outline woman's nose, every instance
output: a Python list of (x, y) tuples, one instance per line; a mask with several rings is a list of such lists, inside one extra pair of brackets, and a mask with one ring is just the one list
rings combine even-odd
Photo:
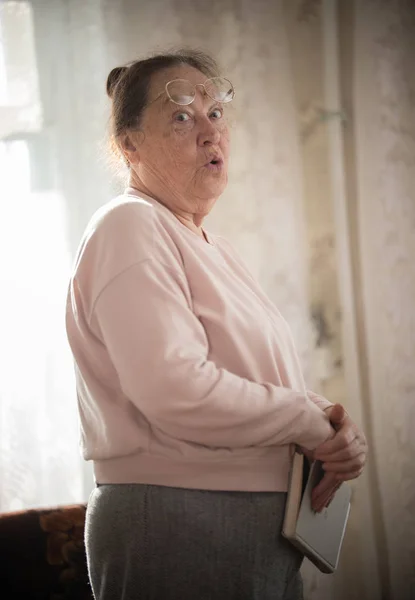
[(200, 145), (218, 144), (220, 140), (220, 132), (217, 128), (208, 118), (203, 119), (203, 123), (200, 128), (198, 139)]

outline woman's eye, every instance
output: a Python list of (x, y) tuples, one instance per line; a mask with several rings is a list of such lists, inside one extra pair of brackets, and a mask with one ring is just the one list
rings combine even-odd
[(190, 116), (186, 113), (182, 112), (184, 113), (180, 113), (176, 114), (174, 118), (176, 122), (183, 123), (185, 123), (189, 121), (190, 120)]
[(220, 119), (223, 115), (223, 113), (222, 109), (218, 108), (216, 108), (211, 112), (210, 117), (216, 120)]

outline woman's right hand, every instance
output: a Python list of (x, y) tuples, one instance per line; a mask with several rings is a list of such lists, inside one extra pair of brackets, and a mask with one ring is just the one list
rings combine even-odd
[[(317, 512), (321, 512), (323, 508), (328, 507), (341, 483), (337, 480), (333, 474), (325, 473), (318, 485), (312, 490), (311, 503), (312, 509)], [(301, 451), (308, 460), (310, 464), (316, 460), (315, 453), (320, 447), (319, 445), (315, 450), (308, 450), (301, 446)], [(332, 423), (332, 432), (331, 434), (324, 443), (334, 438), (336, 433), (335, 426), (334, 428)]]
[(328, 507), (342, 483), (336, 477), (334, 473), (326, 472), (317, 486), (313, 489), (311, 497), (311, 505), (314, 511), (321, 512), (326, 507)]
[[(323, 508), (328, 507), (334, 496), (341, 484), (333, 473), (326, 472), (320, 482), (312, 491), (311, 504), (313, 510), (317, 512), (322, 512)], [(314, 451), (303, 448), (301, 450), (304, 455), (309, 461), (311, 463), (315, 460), (314, 455)]]
[(336, 432), (333, 439), (325, 442), (315, 449), (311, 454), (314, 459), (322, 461), (325, 474), (317, 486), (313, 489), (311, 499), (313, 509), (319, 512), (325, 507), (329, 505), (337, 490), (341, 485), (343, 481), (350, 480), (358, 477), (362, 472), (366, 462), (367, 452), (367, 442), (364, 434), (350, 418), (342, 405), (337, 404), (327, 409), (331, 424)]

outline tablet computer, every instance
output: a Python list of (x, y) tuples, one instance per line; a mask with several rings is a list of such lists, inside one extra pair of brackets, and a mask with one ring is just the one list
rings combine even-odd
[(321, 461), (315, 461), (310, 465), (308, 459), (297, 450), (293, 456), (282, 534), (318, 567), (323, 573), (333, 573), (337, 567), (350, 511), (351, 488), (346, 482), (342, 483), (329, 506), (319, 513), (315, 513), (311, 506), (311, 492), (324, 475)]

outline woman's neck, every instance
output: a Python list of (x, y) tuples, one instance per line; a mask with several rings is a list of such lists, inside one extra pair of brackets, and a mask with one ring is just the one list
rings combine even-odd
[(200, 215), (177, 210), (172, 207), (156, 194), (146, 187), (143, 183), (138, 181), (132, 177), (130, 177), (129, 186), (130, 187), (154, 199), (164, 206), (184, 225), (190, 230), (207, 241), (207, 240), (202, 228), (203, 219), (204, 217)]

